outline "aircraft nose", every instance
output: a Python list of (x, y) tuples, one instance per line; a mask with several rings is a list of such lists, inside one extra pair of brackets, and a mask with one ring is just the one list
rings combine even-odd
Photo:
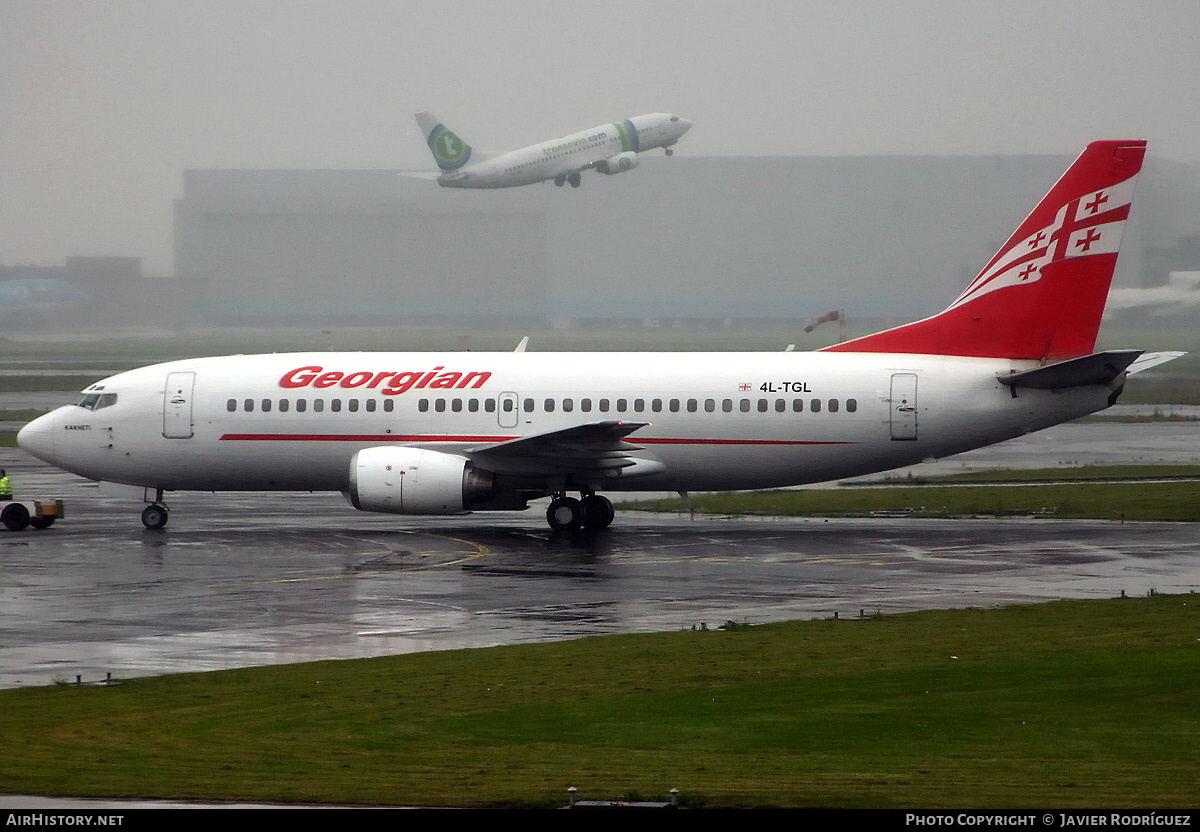
[(681, 136), (689, 130), (693, 126), (693, 122), (687, 119), (682, 118), (678, 118), (677, 125)]
[(56, 413), (52, 412), (39, 417), (25, 425), (18, 433), (17, 442), (22, 449), (41, 460), (52, 463), (54, 459), (54, 429)]

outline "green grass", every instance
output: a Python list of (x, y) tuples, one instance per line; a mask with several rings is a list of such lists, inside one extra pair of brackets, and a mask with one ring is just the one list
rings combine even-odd
[(1200, 421), (1200, 417), (1180, 415), (1171, 411), (1168, 406), (1166, 412), (1157, 408), (1153, 413), (1146, 415), (1107, 415), (1103, 412), (1086, 416), (1073, 420), (1074, 424), (1122, 423), (1126, 424), (1174, 422), (1193, 422)]
[(1119, 465), (1099, 465), (1034, 469), (1012, 469), (968, 472), (940, 477), (888, 477), (883, 483), (900, 485), (942, 483), (948, 484), (965, 483), (1013, 483), (1017, 482), (1036, 483), (1067, 480), (1075, 481), (1169, 479), (1200, 478), (1200, 465), (1176, 464), (1123, 464)]
[(28, 422), (50, 411), (39, 409), (0, 409), (0, 421)]
[(1173, 405), (1200, 405), (1200, 386), (1193, 381), (1158, 382), (1136, 377), (1128, 383), (1120, 399), (1120, 404)]
[(442, 326), (350, 327), (319, 329), (226, 329), (209, 332), (190, 332), (146, 338), (134, 338), (100, 334), (86, 341), (71, 342), (0, 340), (6, 367), (32, 367), (32, 360), (64, 362), (64, 368), (115, 366), (114, 372), (151, 362), (210, 355), (326, 350), (413, 351), (512, 351), (524, 335), (530, 335), (530, 351), (781, 351), (791, 342), (800, 350), (817, 349), (831, 342), (827, 333), (805, 334), (802, 329), (728, 330), (562, 330), (527, 328), (479, 329), (469, 324)]
[[(777, 351), (794, 342), (798, 350), (818, 349), (836, 339), (836, 329), (826, 327), (804, 334), (801, 324), (746, 330), (672, 329), (541, 329), (534, 327), (481, 328), (469, 321), (460, 324), (258, 329), (232, 327), (203, 331), (158, 333), (145, 337), (100, 332), (77, 341), (0, 338), (0, 350), (8, 367), (35, 367), (31, 362), (50, 360), (64, 362), (63, 369), (111, 367), (114, 372), (154, 361), (222, 354), (322, 350), (374, 350), (397, 351), (446, 350), (512, 350), (523, 336), (531, 335), (531, 351), (631, 350), (668, 351)], [(1193, 327), (1181, 326), (1173, 329), (1102, 327), (1096, 349), (1185, 350), (1193, 353), (1151, 373), (1172, 372), (1196, 378), (1200, 369), (1200, 340)], [(845, 337), (855, 338), (901, 322), (856, 320), (852, 317)]]
[[(531, 351), (768, 351), (779, 351), (792, 342), (800, 352), (826, 347), (837, 334), (829, 327), (805, 334), (799, 324), (753, 330), (661, 329), (583, 329), (561, 330), (521, 327), (482, 329), (464, 323), (441, 326), (352, 327), (256, 329), (231, 327), (207, 331), (189, 331), (137, 337), (115, 333), (98, 333), (82, 341), (29, 340), (0, 337), (1, 368), (29, 370), (28, 376), (0, 378), (0, 392), (82, 389), (102, 377), (146, 364), (198, 356), (322, 350), (411, 351), (512, 350), (524, 335), (531, 335)], [(1131, 379), (1120, 400), (1127, 404), (1200, 404), (1200, 339), (1193, 328), (1184, 326), (1169, 329), (1104, 326), (1101, 331), (1096, 349), (1185, 350), (1190, 354)], [(872, 333), (892, 324), (851, 318), (847, 339)], [(74, 378), (38, 379), (37, 369), (85, 370)], [(85, 373), (94, 370), (101, 374), (94, 377)]]
[[(1067, 519), (1089, 519), (1200, 522), (1200, 480), (1158, 483), (1031, 484), (1027, 485), (890, 487), (700, 494), (691, 495), (690, 506), (697, 512), (724, 515), (763, 514), (781, 516), (868, 516), (874, 513), (902, 511), (920, 517), (1018, 516), (1033, 515)], [(657, 511), (682, 511), (689, 505), (675, 498), (627, 503), (620, 507)]]
[(31, 371), (29, 374), (0, 376), (0, 393), (19, 392), (45, 392), (82, 390), (106, 376), (98, 375), (80, 375), (76, 376), (54, 375), (41, 375)]
[(990, 611), (965, 610), (650, 635), (601, 637), (561, 643), (306, 664), (134, 680), (111, 688), (57, 687), (0, 691), (0, 778), (6, 792), (347, 803), (512, 806), (561, 806), (571, 784), (585, 797), (663, 797), (674, 786), (688, 805), (969, 808), (1194, 806), (1200, 779), (1200, 597), (1159, 597), (1131, 600), (1065, 602)]

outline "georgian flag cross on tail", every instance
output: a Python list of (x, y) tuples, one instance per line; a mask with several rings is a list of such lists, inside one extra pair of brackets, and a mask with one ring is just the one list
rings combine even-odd
[(956, 355), (1053, 361), (1091, 354), (1117, 260), (1117, 253), (1146, 148), (1145, 141), (1113, 140), (1092, 143), (958, 298), (937, 316), (828, 348), (833, 351)]
[(1129, 214), (1136, 176), (1110, 188), (1102, 189), (1073, 200), (1059, 209), (1053, 223), (1001, 250), (951, 306), (958, 306), (984, 294), (1005, 287), (1040, 279), (1042, 267), (1068, 258), (1117, 253), (1125, 223)]

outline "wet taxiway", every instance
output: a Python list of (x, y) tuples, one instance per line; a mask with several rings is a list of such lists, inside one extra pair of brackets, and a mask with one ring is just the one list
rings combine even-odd
[(753, 622), (925, 609), (1197, 590), (1200, 586), (1200, 541), (1192, 525), (1026, 520), (719, 520), (622, 512), (613, 527), (598, 535), (551, 533), (537, 507), (526, 513), (419, 519), (360, 514), (333, 494), (174, 495), (170, 525), (157, 533), (142, 528), (136, 504), (101, 498), (95, 486), (9, 450), (0, 459), (24, 495), (66, 498), (69, 516), (48, 531), (0, 532), (0, 687), (83, 681), (276, 663), (560, 639), (596, 634), (680, 629), (732, 620)]

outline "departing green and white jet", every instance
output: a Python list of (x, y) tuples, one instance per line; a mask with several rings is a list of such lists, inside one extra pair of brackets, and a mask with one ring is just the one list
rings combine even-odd
[(442, 173), (437, 180), (443, 187), (488, 189), (513, 187), (551, 180), (560, 187), (569, 182), (573, 188), (580, 186), (580, 173), (589, 169), (610, 175), (637, 168), (640, 154), (659, 147), (672, 156), (672, 146), (693, 126), (691, 121), (666, 113), (644, 114), (501, 154), (485, 154), (475, 150), (429, 112), (420, 112), (415, 115), (428, 145)]

